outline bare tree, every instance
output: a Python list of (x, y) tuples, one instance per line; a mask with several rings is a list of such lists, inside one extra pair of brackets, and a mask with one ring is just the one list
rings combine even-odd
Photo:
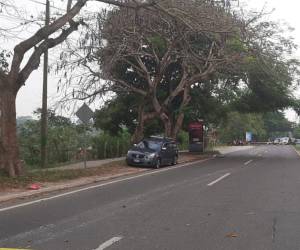
[[(6, 169), (10, 176), (15, 176), (20, 174), (22, 169), (22, 163), (20, 159), (16, 131), (16, 108), (15, 104), (17, 95), (21, 87), (24, 86), (26, 81), (32, 72), (38, 68), (40, 64), (40, 57), (45, 51), (54, 47), (64, 42), (70, 34), (78, 28), (80, 21), (73, 20), (88, 1), (89, 0), (79, 0), (75, 1), (73, 6), (69, 5), (72, 1), (69, 0), (68, 9), (65, 14), (52, 21), (49, 26), (42, 27), (33, 35), (15, 46), (11, 65), (9, 69), (0, 68), (0, 168)], [(99, 2), (132, 9), (138, 9), (155, 5), (155, 0), (141, 1), (130, 0), (126, 1), (120, 0), (96, 0)], [(25, 61), (25, 54), (30, 54), (29, 59)]]
[[(66, 87), (70, 88), (70, 79), (75, 81), (75, 85), (70, 94), (72, 98), (85, 99), (103, 95), (108, 91), (112, 91), (117, 94), (121, 92), (133, 93), (139, 96), (138, 122), (134, 136), (135, 141), (143, 137), (143, 128), (146, 122), (152, 119), (160, 119), (164, 125), (166, 136), (175, 137), (182, 126), (187, 108), (191, 101), (191, 92), (194, 86), (212, 85), (216, 83), (216, 88), (223, 87), (237, 89), (241, 86), (249, 84), (248, 73), (250, 68), (259, 64), (262, 69), (274, 76), (274, 81), (281, 81), (278, 75), (270, 65), (285, 64), (291, 71), (291, 76), (296, 71), (296, 61), (285, 60), (284, 55), (291, 55), (295, 45), (291, 40), (284, 37), (283, 32), (275, 22), (265, 21), (265, 13), (246, 14), (242, 11), (239, 15), (232, 13), (229, 5), (219, 4), (223, 1), (208, 1), (202, 0), (196, 1), (167, 0), (159, 2), (152, 8), (138, 10), (116, 9), (109, 12), (105, 11), (98, 15), (97, 24), (89, 26), (88, 31), (79, 43), (79, 47), (69, 48), (70, 54), (61, 56), (64, 60), (61, 66), (76, 72), (67, 81)], [(224, 76), (219, 79), (214, 78), (217, 74)], [(78, 65), (82, 66), (78, 75)]]
[[(85, 52), (86, 57), (81, 57), (77, 63), (85, 67), (90, 76), (96, 77), (95, 81), (90, 77), (84, 82), (79, 83), (81, 90), (87, 85), (97, 84), (101, 78), (107, 80), (105, 86), (114, 92), (123, 91), (133, 92), (143, 97), (139, 110), (138, 125), (134, 136), (135, 140), (141, 139), (145, 122), (156, 117), (163, 122), (166, 136), (175, 137), (181, 128), (184, 117), (184, 111), (190, 102), (190, 93), (192, 85), (206, 80), (223, 65), (239, 61), (241, 56), (239, 52), (229, 50), (227, 43), (240, 33), (237, 21), (228, 11), (221, 6), (210, 1), (191, 1), (170, 0), (158, 2), (153, 8), (137, 10), (118, 9), (98, 15), (98, 30), (92, 30), (87, 43), (85, 38), (81, 42), (81, 47)], [(97, 88), (87, 94), (83, 91), (79, 91), (79, 98), (86, 98), (103, 92), (103, 88)], [(174, 102), (178, 103), (174, 111)]]

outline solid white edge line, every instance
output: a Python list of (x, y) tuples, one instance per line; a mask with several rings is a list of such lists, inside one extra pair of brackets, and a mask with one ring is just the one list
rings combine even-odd
[(113, 244), (121, 240), (122, 238), (123, 240), (123, 236), (117, 236), (119, 237), (114, 237), (107, 241), (101, 244), (98, 248), (94, 249), (95, 250), (103, 250), (107, 248)]
[(251, 163), (252, 162), (254, 161), (252, 160), (250, 160), (246, 162), (245, 161), (244, 165), (247, 165)]
[(206, 185), (208, 186), (212, 186), (218, 182), (231, 175), (231, 173), (228, 173), (224, 175), (212, 182)]
[(162, 169), (151, 171), (141, 174), (116, 180), (114, 180), (107, 182), (87, 187), (68, 192), (53, 196), (36, 200), (15, 205), (3, 208), (0, 208), (0, 212), (2, 212), (13, 209), (30, 205), (58, 198), (85, 191), (117, 183), (129, 180), (131, 180), (146, 176), (168, 171), (184, 167), (193, 165), (198, 163), (202, 163), (210, 160), (214, 158), (209, 158), (207, 159), (201, 160), (176, 166), (169, 167)]
[(300, 154), (297, 149), (293, 146), (291, 146), (297, 154), (300, 158)]

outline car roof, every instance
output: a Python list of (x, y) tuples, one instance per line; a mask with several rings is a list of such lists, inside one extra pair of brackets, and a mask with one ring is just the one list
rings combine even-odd
[(164, 137), (158, 136), (150, 136), (150, 137), (143, 139), (146, 140), (153, 141), (166, 142), (170, 142), (175, 143), (175, 141), (171, 138)]

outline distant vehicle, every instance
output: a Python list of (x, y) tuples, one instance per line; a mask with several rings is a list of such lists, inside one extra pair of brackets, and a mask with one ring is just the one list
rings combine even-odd
[(126, 161), (128, 165), (143, 166), (150, 166), (158, 169), (163, 165), (176, 165), (178, 161), (178, 148), (176, 142), (173, 140), (168, 138), (151, 136), (151, 137), (143, 140), (137, 144), (136, 144), (129, 150), (127, 154)]
[(294, 143), (296, 144), (300, 144), (300, 139), (295, 139)]
[(277, 145), (280, 144), (280, 138), (276, 138), (275, 140), (274, 138), (273, 144)]
[(284, 138), (280, 138), (280, 140), (279, 144), (284, 145), (290, 144), (289, 143), (290, 140), (289, 137), (282, 137)]

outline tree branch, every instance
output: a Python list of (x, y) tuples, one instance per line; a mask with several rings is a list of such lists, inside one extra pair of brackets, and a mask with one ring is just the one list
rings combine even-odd
[(177, 86), (172, 92), (165, 100), (163, 104), (166, 108), (170, 103), (171, 102), (172, 102), (175, 97), (179, 95), (178, 94), (184, 90), (185, 86), (187, 83), (187, 72), (184, 68), (183, 73), (183, 75), (180, 82)]
[(89, 0), (77, 0), (77, 2), (67, 13), (56, 20), (48, 26), (46, 26), (38, 30), (34, 35), (15, 46), (14, 50), (14, 54), (11, 67), (10, 75), (11, 77), (15, 77), (17, 72), (18, 73), (25, 53), (29, 50), (54, 33), (63, 27), (66, 23), (71, 21), (73, 17), (75, 17), (86, 3)]
[(134, 92), (139, 94), (143, 96), (147, 96), (147, 92), (138, 88), (135, 87), (129, 84), (122, 80), (118, 79), (112, 79), (110, 80), (120, 84), (124, 87), (133, 91)]
[(41, 44), (37, 47), (29, 59), (26, 65), (25, 66), (18, 75), (18, 88), (20, 88), (25, 82), (28, 78), (32, 72), (38, 68), (40, 63), (40, 58), (43, 53), (48, 49), (52, 48), (61, 43), (75, 30), (77, 30), (79, 23), (74, 23), (67, 29), (62, 31), (62, 32), (58, 37), (53, 39), (53, 38), (46, 40)]
[[(11, 67), (10, 76), (14, 78), (19, 71), (23, 59), (26, 52), (57, 31), (62, 28), (65, 24), (69, 22), (70, 24), (74, 21), (71, 20), (79, 13), (82, 8), (87, 2), (89, 0), (77, 0), (76, 4), (64, 15), (59, 18), (52, 23), (47, 27), (46, 26), (38, 30), (34, 35), (22, 42), (15, 46), (14, 50), (14, 54)], [(149, 0), (150, 2), (137, 3), (135, 2), (126, 2), (114, 0), (96, 0), (96, 1), (105, 3), (113, 5), (120, 7), (133, 8), (138, 8), (154, 6), (157, 2), (154, 0)], [(70, 5), (67, 7), (71, 7), (71, 2)]]
[(130, 2), (128, 1), (109, 0), (93, 0), (95, 1), (104, 3), (109, 4), (120, 7), (132, 8), (133, 9), (144, 8), (153, 6), (157, 4), (157, 0), (151, 0), (143, 2), (138, 2), (134, 0)]

